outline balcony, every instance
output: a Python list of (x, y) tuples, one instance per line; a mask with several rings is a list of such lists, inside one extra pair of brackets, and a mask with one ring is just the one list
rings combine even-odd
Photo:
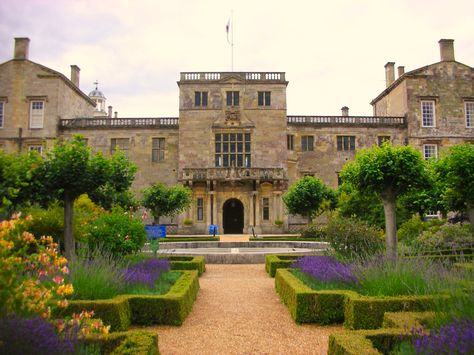
[(164, 128), (177, 129), (179, 124), (179, 119), (175, 117), (165, 118), (111, 118), (107, 117), (105, 118), (86, 118), (64, 119), (60, 119), (58, 124), (60, 129), (108, 129), (139, 128)]
[(195, 182), (202, 181), (236, 181), (253, 180), (264, 181), (287, 180), (286, 171), (282, 168), (256, 168), (234, 167), (230, 167), (228, 168), (184, 168), (180, 174), (180, 181), (191, 181)]
[(406, 127), (406, 117), (386, 116), (287, 116), (287, 121), (288, 125), (301, 126), (331, 126), (374, 127), (391, 127), (402, 128)]
[(243, 80), (251, 82), (263, 82), (282, 83), (286, 83), (285, 78), (285, 72), (180, 72), (180, 82), (197, 82), (195, 81), (203, 82), (218, 81), (228, 76), (235, 76), (240, 78)]

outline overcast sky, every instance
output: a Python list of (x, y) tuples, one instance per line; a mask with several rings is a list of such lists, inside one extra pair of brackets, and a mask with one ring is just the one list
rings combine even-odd
[(351, 115), (372, 115), (370, 101), (385, 88), (384, 64), (390, 60), (404, 66), (406, 71), (439, 61), (439, 38), (454, 39), (456, 60), (474, 67), (474, 0), (402, 0), (398, 1), (370, 0), (351, 1), (347, 0), (283, 0), (145, 0), (0, 0), (0, 63), (12, 59), (15, 37), (30, 37), (30, 59), (70, 76), (70, 64), (76, 64), (81, 68), (80, 89), (89, 94), (96, 78), (107, 99), (107, 105), (112, 105), (121, 117), (153, 117), (178, 116), (178, 88), (176, 83), (182, 71), (231, 71), (231, 51), (226, 39), (226, 25), (232, 10), (234, 21), (234, 71), (283, 71), (289, 83), (287, 93), (288, 115), (339, 115), (341, 106), (349, 106)]

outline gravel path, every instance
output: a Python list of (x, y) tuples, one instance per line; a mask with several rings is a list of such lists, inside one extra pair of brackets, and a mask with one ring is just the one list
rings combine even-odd
[(156, 330), (159, 335), (159, 350), (163, 354), (327, 354), (328, 334), (342, 330), (342, 326), (331, 326), (323, 327), (312, 325), (297, 325), (292, 319), (286, 307), (280, 301), (274, 287), (274, 279), (269, 277), (262, 264), (250, 265), (227, 265), (209, 264), (206, 271), (200, 279), (200, 290), (192, 311), (181, 327), (161, 326), (149, 327), (145, 329)]

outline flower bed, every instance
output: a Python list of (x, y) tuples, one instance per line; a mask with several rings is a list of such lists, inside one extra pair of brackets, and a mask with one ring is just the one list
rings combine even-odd
[(116, 331), (127, 330), (131, 324), (136, 325), (162, 324), (175, 325), (181, 325), (184, 320), (191, 310), (199, 289), (198, 271), (194, 270), (183, 271), (181, 276), (166, 294), (162, 295), (120, 295), (111, 299), (101, 300), (78, 300), (70, 301), (68, 307), (57, 315), (71, 314), (79, 312), (84, 309), (93, 310), (97, 318), (102, 319), (104, 323), (111, 325), (111, 330)]
[(101, 354), (124, 355), (128, 354), (141, 355), (154, 355), (159, 353), (158, 348), (158, 336), (156, 332), (144, 331), (139, 331), (114, 332), (105, 337), (87, 337), (85, 343), (90, 346), (94, 346), (93, 350), (97, 350)]

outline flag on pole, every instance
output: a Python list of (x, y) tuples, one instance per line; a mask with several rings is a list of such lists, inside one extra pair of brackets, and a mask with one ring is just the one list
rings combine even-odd
[(229, 44), (232, 44), (230, 40), (229, 41), (229, 36), (231, 23), (231, 19), (229, 17), (226, 27), (227, 40)]

